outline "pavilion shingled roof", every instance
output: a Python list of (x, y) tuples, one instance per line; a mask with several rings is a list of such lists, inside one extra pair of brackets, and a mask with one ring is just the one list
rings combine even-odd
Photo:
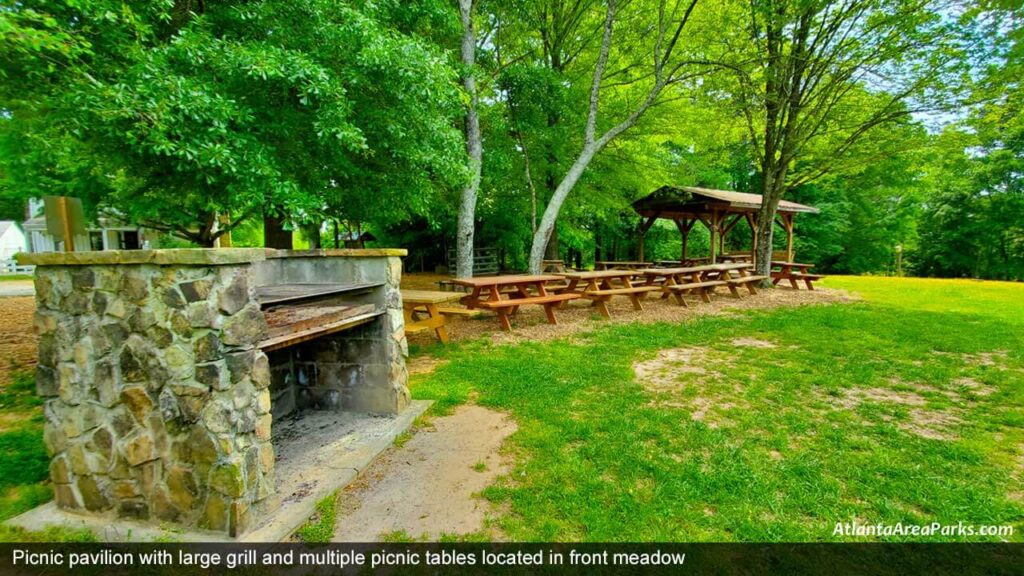
[[(649, 195), (636, 201), (632, 205), (636, 212), (644, 216), (669, 217), (685, 214), (694, 216), (707, 213), (714, 209), (721, 211), (738, 213), (755, 211), (761, 207), (762, 195), (695, 187), (663, 186)], [(778, 212), (805, 213), (819, 213), (818, 208), (783, 200), (778, 205)]]

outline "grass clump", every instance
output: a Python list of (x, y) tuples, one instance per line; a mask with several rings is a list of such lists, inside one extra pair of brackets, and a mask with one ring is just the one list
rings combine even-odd
[(304, 542), (313, 543), (324, 543), (329, 542), (333, 539), (339, 498), (337, 492), (324, 498), (317, 503), (314, 515), (296, 532), (296, 536)]

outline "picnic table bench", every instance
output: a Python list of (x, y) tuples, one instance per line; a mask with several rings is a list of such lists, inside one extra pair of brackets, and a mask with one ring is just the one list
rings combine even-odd
[(444, 307), (443, 304), (456, 301), (462, 298), (462, 294), (454, 292), (419, 290), (402, 290), (403, 310), (405, 318), (405, 329), (407, 333), (414, 333), (424, 330), (433, 329), (437, 337), (442, 343), (447, 344), (449, 340), (446, 327), (451, 316), (467, 312), (458, 308)]
[(660, 281), (664, 299), (673, 295), (679, 305), (688, 306), (683, 294), (696, 294), (706, 303), (710, 303), (715, 289), (719, 287), (727, 287), (735, 298), (740, 298), (738, 287), (744, 284), (751, 294), (757, 294), (755, 283), (767, 277), (751, 274), (749, 263), (733, 263), (731, 264), (713, 264), (688, 267), (647, 269), (642, 271), (647, 278), (648, 285), (657, 285)]
[(808, 270), (814, 267), (814, 264), (792, 262), (773, 260), (771, 263), (773, 267), (777, 267), (780, 269), (771, 271), (772, 282), (777, 285), (784, 280), (788, 280), (793, 289), (799, 289), (798, 280), (803, 280), (808, 290), (814, 291), (812, 282), (822, 279), (823, 275), (809, 273)]
[[(549, 275), (527, 275), (523, 274), (474, 278), (455, 278), (453, 283), (471, 288), (471, 292), (460, 299), (469, 309), (481, 308), (495, 311), (502, 329), (511, 331), (510, 317), (516, 314), (520, 306), (529, 305), (539, 305), (544, 307), (547, 319), (550, 324), (558, 324), (554, 310), (566, 301), (581, 298), (580, 294), (566, 291), (556, 294), (550, 293), (546, 287), (548, 282), (561, 280), (561, 276)], [(510, 286), (515, 290), (509, 291)]]
[(634, 285), (631, 281), (639, 274), (631, 270), (600, 270), (594, 271), (565, 272), (558, 275), (568, 280), (568, 285), (559, 293), (575, 293), (592, 301), (603, 317), (610, 318), (610, 313), (606, 303), (614, 296), (622, 295), (629, 297), (635, 310), (643, 311), (641, 300), (649, 292), (660, 290), (660, 287), (646, 284)]

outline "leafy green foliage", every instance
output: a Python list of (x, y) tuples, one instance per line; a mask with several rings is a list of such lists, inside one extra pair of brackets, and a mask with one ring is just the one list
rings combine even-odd
[(2, 13), (7, 25), (19, 29), (23, 54), (34, 49), (37, 35), (48, 31), (69, 43), (62, 67), (51, 74), (52, 58), (43, 53), (5, 62), (4, 75), (17, 78), (18, 91), (5, 90), (0, 104), (9, 111), (0, 128), (9, 185), (27, 196), (58, 191), (84, 197), (96, 208), (116, 211), (133, 220), (205, 245), (254, 214), (282, 212), (299, 220), (344, 205), (351, 217), (366, 217), (367, 205), (380, 206), (379, 216), (394, 219), (423, 208), (437, 185), (448, 185), (461, 179), (457, 133), (451, 125), (458, 101), (450, 69), (436, 47), (380, 24), (376, 7), (329, 0), (199, 3), (165, 1), (136, 8), (100, 0), (68, 4), (53, 0), (21, 2), (17, 11)]
[[(468, 173), (460, 128), (465, 97), (458, 83), (460, 22), (455, 4), (441, 0), (358, 2), (331, 0), (199, 2), (180, 0), (127, 4), (113, 0), (26, 0), (0, 12), (0, 218), (20, 219), (26, 197), (57, 193), (84, 197), (91, 212), (108, 211), (167, 232), (165, 246), (207, 245), (229, 229), (237, 246), (263, 245), (260, 215), (280, 215), (310, 243), (323, 222), (326, 244), (333, 245), (333, 230), (371, 230), (381, 244), (410, 248), (410, 267), (433, 269), (454, 245), (458, 193)], [(730, 0), (698, 3), (675, 55), (692, 62), (634, 128), (616, 139), (592, 161), (560, 211), (553, 244), (559, 257), (580, 263), (637, 257), (637, 218), (628, 204), (667, 183), (763, 192), (768, 72), (765, 38), (754, 29), (776, 20), (799, 23), (801, 17), (846, 23), (851, 43), (829, 43), (835, 62), (809, 89), (786, 163), (787, 198), (815, 205), (823, 214), (797, 217), (797, 258), (816, 262), (822, 272), (895, 274), (899, 245), (905, 273), (1018, 279), (1024, 276), (1020, 78), (1024, 16), (1015, 2), (980, 0), (957, 7), (940, 0), (909, 4), (885, 0), (867, 2)], [(580, 147), (605, 6), (600, 2), (480, 2), (475, 9), (480, 40), (476, 59), (484, 153), (475, 245), (496, 248), (509, 269), (524, 269), (535, 225)], [(599, 132), (632, 109), (650, 81), (643, 71), (659, 4), (643, 0), (624, 4), (600, 97)], [(680, 252), (679, 233), (669, 223), (656, 225), (645, 238), (645, 258), (675, 258)], [(690, 235), (689, 253), (700, 256), (708, 249), (707, 231), (699, 224)], [(749, 249), (750, 231), (741, 223), (726, 240), (730, 250)], [(791, 59), (797, 47), (792, 37), (777, 45), (780, 59)], [(971, 104), (934, 113), (955, 96)], [(827, 68), (827, 53), (811, 60)], [(857, 18), (843, 21), (844, 6)]]

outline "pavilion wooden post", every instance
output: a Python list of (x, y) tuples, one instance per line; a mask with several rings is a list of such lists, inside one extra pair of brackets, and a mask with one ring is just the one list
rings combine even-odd
[(745, 214), (744, 215), (746, 220), (751, 230), (751, 261), (756, 267), (757, 251), (757, 221), (756, 212), (750, 212)]
[(641, 262), (645, 261), (645, 233), (652, 227), (658, 216), (654, 215), (649, 217), (646, 221), (641, 221), (638, 229), (639, 233), (638, 240), (638, 255), (637, 260)]
[(721, 234), (723, 214), (716, 209), (711, 211), (711, 216), (710, 220), (701, 220), (709, 230), (710, 234), (710, 249), (709, 260), (711, 264), (717, 263), (717, 247)]
[(683, 265), (687, 259), (688, 239), (689, 233), (696, 221), (695, 219), (682, 218), (678, 218), (674, 220), (681, 235), (681, 251), (680, 264)]
[[(732, 219), (726, 222), (720, 238), (720, 251), (723, 255), (725, 252), (725, 240), (728, 235), (743, 217), (741, 214), (736, 214)], [(725, 221), (725, 217), (723, 217), (723, 222)]]
[(789, 263), (793, 261), (793, 250), (794, 230), (793, 213), (779, 213), (779, 218), (777, 221), (781, 227), (786, 231), (786, 259)]

